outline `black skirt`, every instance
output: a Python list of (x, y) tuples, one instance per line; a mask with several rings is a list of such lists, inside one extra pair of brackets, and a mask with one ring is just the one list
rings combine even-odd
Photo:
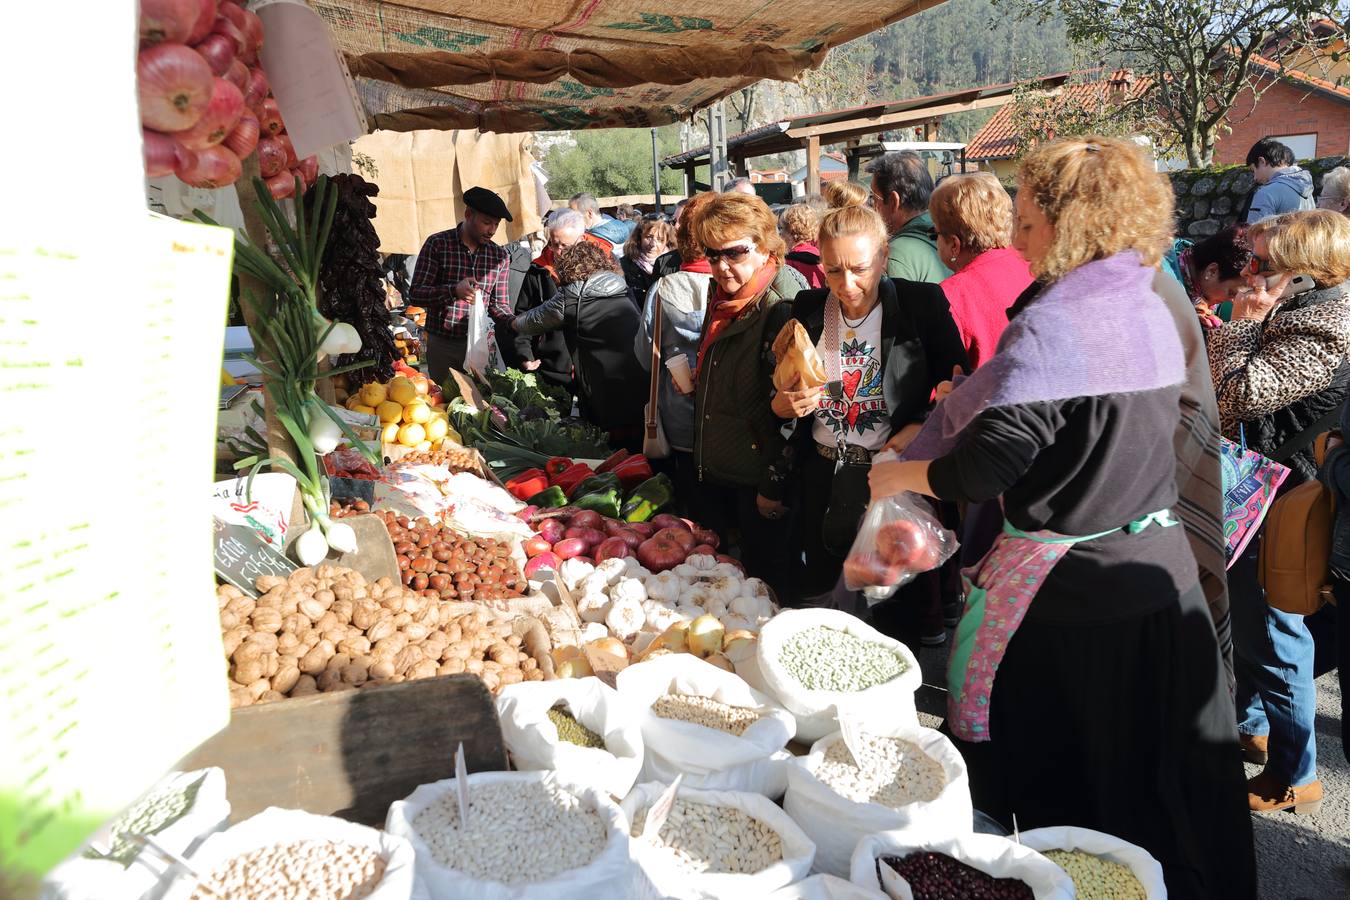
[[(974, 805), (1012, 828), (1014, 816), (1020, 830), (1067, 824), (1110, 833), (1145, 848), (1161, 863), (1171, 898), (1252, 898), (1257, 895), (1252, 832), (1232, 701), (1225, 688), (1214, 629), (1200, 587), (1167, 590), (1173, 580), (1148, 564), (1109, 567), (1110, 588), (1104, 588), (1100, 556), (1114, 556), (1119, 547), (1080, 545), (1052, 572), (1012, 640), (998, 670), (991, 699), (989, 743), (956, 742), (968, 762)], [(1168, 545), (1173, 535), (1155, 534), (1143, 543)], [(1096, 581), (1095, 602), (1087, 602), (1082, 591)]]

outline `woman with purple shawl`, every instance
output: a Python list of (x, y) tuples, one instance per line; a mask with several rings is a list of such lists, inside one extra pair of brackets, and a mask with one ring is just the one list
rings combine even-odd
[(1251, 826), (1242, 796), (1243, 775), (1234, 718), (1214, 631), (1187, 538), (1171, 511), (1177, 500), (1173, 440), (1185, 363), (1175, 324), (1151, 284), (1171, 234), (1172, 193), (1141, 151), (1129, 141), (1094, 137), (1053, 142), (1032, 151), (1019, 170), (1015, 245), (1045, 288), (1014, 306), (994, 356), (947, 394), (899, 461), (874, 465), (870, 478), (874, 498), (911, 490), (947, 501), (980, 502), (1002, 498), (1004, 530), (987, 556), (967, 572), (968, 598), (949, 664), (948, 728), (967, 759), (974, 805), (1011, 826), (1077, 825), (1111, 833), (1144, 847), (1161, 863), (1172, 898), (1252, 898), (1256, 892)]

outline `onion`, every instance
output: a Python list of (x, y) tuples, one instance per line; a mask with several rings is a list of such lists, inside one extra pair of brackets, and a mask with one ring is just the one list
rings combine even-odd
[(197, 0), (197, 12), (194, 24), (186, 40), (189, 45), (195, 45), (210, 33), (217, 16), (217, 0)]
[(288, 171), (284, 171), (267, 178), (266, 183), (272, 196), (276, 200), (281, 200), (294, 196), (294, 181)]
[(243, 93), (247, 90), (249, 75), (249, 70), (240, 59), (236, 58), (231, 61), (227, 70), (222, 76), (233, 84)]
[(693, 620), (689, 625), (687, 636), (687, 642), (690, 653), (702, 658), (706, 658), (721, 651), (725, 631), (720, 621), (712, 615), (705, 614)]
[(212, 189), (232, 184), (238, 179), (241, 173), (241, 164), (239, 158), (223, 146), (210, 146), (197, 152), (195, 164), (178, 169), (176, 173), (181, 180), (194, 187)]
[(139, 0), (139, 27), (140, 39), (143, 46), (152, 45), (167, 41), (180, 43), (186, 41), (196, 24), (198, 13), (198, 0)]
[(305, 566), (315, 565), (324, 559), (329, 553), (329, 544), (320, 529), (315, 524), (295, 541), (294, 547), (297, 559)]
[(224, 145), (242, 160), (246, 158), (253, 153), (258, 143), (260, 131), (258, 122), (251, 112), (245, 111), (236, 126), (225, 138)]
[(225, 15), (218, 15), (214, 21), (211, 33), (224, 36), (232, 43), (236, 55), (243, 57), (246, 63), (248, 62), (246, 53), (247, 39), (241, 31)]
[(144, 162), (147, 176), (153, 178), (172, 174), (178, 165), (178, 151), (181, 147), (172, 137), (147, 129), (142, 129)]
[(284, 125), (277, 102), (273, 97), (266, 97), (262, 102), (262, 113), (259, 117), (261, 127), (269, 136), (276, 136), (284, 130)]
[(229, 2), (220, 2), (219, 14), (225, 15), (240, 31), (248, 42), (248, 47), (255, 52), (262, 48), (264, 35), (263, 26), (259, 17), (254, 13), (229, 0)]
[(289, 135), (284, 132), (276, 136), (286, 155), (286, 164), (287, 168), (296, 168), (299, 163), (292, 143)]
[(142, 124), (154, 130), (169, 133), (192, 127), (203, 115), (212, 99), (213, 83), (211, 69), (201, 56), (183, 44), (162, 43), (140, 52), (137, 63), (138, 95)]
[(209, 105), (196, 124), (189, 129), (175, 133), (174, 137), (190, 149), (198, 150), (221, 143), (235, 127), (243, 112), (243, 95), (234, 85), (222, 78), (217, 77)]
[(311, 185), (317, 180), (318, 172), (318, 161), (317, 156), (312, 155), (300, 161), (299, 168), (306, 185)]
[[(268, 137), (260, 140), (257, 145), (261, 175), (271, 183), (272, 179), (285, 171), (285, 151), (280, 142), (274, 138)], [(289, 172), (285, 172), (287, 182), (291, 181)]]
[(209, 65), (214, 75), (223, 77), (230, 70), (231, 66), (236, 60), (236, 53), (233, 43), (228, 37), (218, 34), (210, 34), (193, 47)]
[(326, 538), (331, 548), (340, 553), (354, 553), (358, 548), (356, 535), (354, 529), (349, 525), (343, 522), (329, 523), (326, 533)]
[(270, 92), (270, 84), (264, 71), (259, 67), (255, 67), (248, 70), (247, 84), (242, 88), (245, 94), (245, 103), (251, 107), (261, 104), (267, 97)]

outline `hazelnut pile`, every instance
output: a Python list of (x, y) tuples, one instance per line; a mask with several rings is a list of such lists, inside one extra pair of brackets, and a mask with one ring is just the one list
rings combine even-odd
[(442, 524), (433, 523), (426, 518), (410, 519), (387, 510), (375, 512), (384, 521), (393, 541), (403, 585), (425, 596), (448, 600), (479, 601), (519, 598), (529, 592), (528, 584), (511, 555), (511, 548), (507, 543), (490, 538), (465, 536)]

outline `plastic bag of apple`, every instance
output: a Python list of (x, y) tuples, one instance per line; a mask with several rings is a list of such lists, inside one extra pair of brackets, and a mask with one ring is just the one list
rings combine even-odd
[(905, 493), (871, 502), (842, 569), (848, 590), (861, 591), (870, 604), (889, 598), (898, 588), (918, 575), (941, 566), (955, 553), (959, 545), (954, 533), (944, 528), (928, 509), (925, 502), (912, 493)]
[(194, 188), (213, 189), (232, 184), (241, 176), (242, 161), (257, 152), (260, 171), (275, 199), (293, 196), (297, 177), (306, 188), (318, 177), (318, 157), (297, 158), (258, 56), (264, 41), (261, 19), (232, 0), (140, 0), (138, 69), (138, 97), (143, 133), (143, 151), (147, 177), (174, 175)]

